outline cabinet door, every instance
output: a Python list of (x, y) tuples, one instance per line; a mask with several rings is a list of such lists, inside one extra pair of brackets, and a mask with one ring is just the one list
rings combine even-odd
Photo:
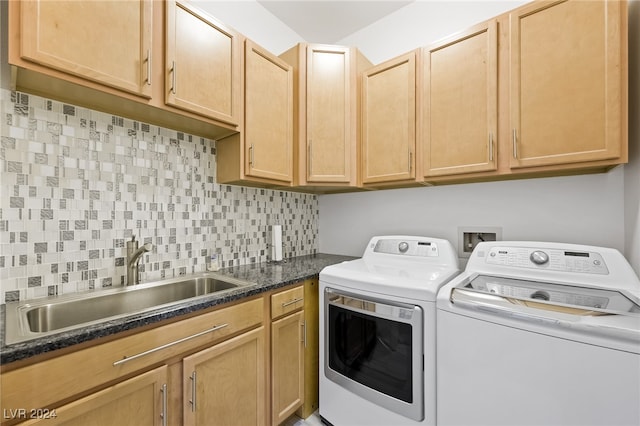
[(448, 40), (439, 43), (424, 50), (424, 114), (423, 118), (424, 142), (424, 168), (425, 176), (434, 176), (496, 170), (495, 138), (497, 134), (497, 21), (490, 21)]
[(247, 175), (290, 183), (292, 179), (293, 161), (292, 157), (293, 145), (293, 68), (280, 59), (261, 48), (247, 39), (245, 47), (245, 132), (246, 165)]
[(299, 417), (306, 418), (318, 409), (319, 391), (319, 374), (320, 370), (319, 365), (319, 283), (317, 277), (306, 281), (304, 285), (304, 329), (305, 333), (304, 340), (305, 346), (304, 350), (305, 354), (304, 369), (304, 399), (303, 404), (298, 413)]
[(362, 179), (364, 184), (403, 181), (415, 178), (415, 170), (416, 76), (416, 53), (412, 52), (376, 66), (365, 72), (363, 76), (362, 139)]
[(264, 326), (189, 356), (183, 360), (184, 425), (207, 425), (244, 426), (265, 424), (266, 402), (265, 382)]
[(350, 49), (346, 47), (319, 45), (308, 45), (306, 55), (306, 106), (307, 112), (306, 117), (306, 181), (312, 183), (350, 182), (355, 152), (356, 131), (355, 124), (355, 95), (356, 91), (355, 70), (353, 69)]
[(65, 72), (149, 98), (151, 94), (151, 56), (152, 0), (123, 1), (65, 1), (33, 0), (21, 2), (21, 58)]
[(231, 124), (238, 124), (240, 68), (238, 39), (239, 35), (212, 18), (198, 11), (182, 1), (167, 1), (166, 61), (165, 68), (166, 81), (165, 85), (166, 103), (179, 108)]
[(167, 367), (163, 366), (122, 382), (53, 410), (37, 410), (32, 413), (26, 412), (27, 416), (37, 416), (40, 418), (21, 424), (28, 425), (40, 424), (45, 425), (84, 426), (88, 425), (157, 426), (166, 425), (167, 407)]
[(302, 405), (304, 398), (304, 313), (303, 310), (272, 322), (272, 424), (279, 424), (291, 415)]
[(621, 154), (621, 145), (626, 142), (626, 121), (623, 114), (626, 108), (626, 30), (626, 2), (616, 1), (572, 1), (538, 2), (519, 9), (510, 16), (511, 38), (510, 54), (511, 78), (511, 130), (512, 146), (511, 167), (536, 166), (618, 158)]

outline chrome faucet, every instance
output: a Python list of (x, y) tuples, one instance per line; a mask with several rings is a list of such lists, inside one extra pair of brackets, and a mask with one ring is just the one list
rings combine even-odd
[(153, 247), (151, 243), (147, 243), (140, 247), (138, 247), (138, 241), (135, 240), (135, 236), (133, 236), (131, 241), (127, 241), (127, 285), (139, 284), (138, 264), (140, 257), (145, 253), (151, 251)]

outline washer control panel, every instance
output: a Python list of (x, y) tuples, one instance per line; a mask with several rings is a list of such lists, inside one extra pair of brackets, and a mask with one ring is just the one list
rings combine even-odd
[(490, 248), (488, 252), (478, 249), (477, 256), (484, 257), (487, 264), (498, 265), (520, 268), (526, 268), (545, 269), (564, 272), (576, 272), (592, 274), (600, 274), (605, 275), (609, 273), (608, 269), (602, 256), (598, 252), (554, 249), (526, 248), (527, 247), (502, 247), (496, 246)]

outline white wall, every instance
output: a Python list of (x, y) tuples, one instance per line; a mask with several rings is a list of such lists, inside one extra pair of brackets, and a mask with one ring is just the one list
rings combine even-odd
[(430, 236), (448, 239), (457, 247), (458, 226), (501, 226), (503, 240), (527, 240), (569, 242), (613, 247), (622, 251), (624, 247), (622, 167), (619, 167), (606, 174), (479, 183), (320, 196), (319, 201), (319, 247), (321, 252), (360, 256), (370, 236), (388, 234), (404, 234)]
[(629, 22), (634, 24), (629, 28), (629, 52), (636, 52), (630, 55), (629, 68), (629, 93), (630, 97), (629, 106), (630, 127), (629, 132), (629, 164), (625, 166), (625, 195), (625, 225), (626, 241), (625, 254), (636, 271), (640, 276), (640, 122), (638, 118), (640, 114), (640, 59), (638, 53), (640, 49), (640, 6), (640, 0), (634, 0), (629, 3)]
[(445, 0), (417, 0), (392, 14), (353, 34), (341, 40), (338, 44), (352, 46), (356, 46), (372, 63), (376, 64), (411, 50), (428, 44), (453, 34), (485, 20), (513, 9), (529, 1), (506, 0), (498, 1), (476, 0), (457, 1)]

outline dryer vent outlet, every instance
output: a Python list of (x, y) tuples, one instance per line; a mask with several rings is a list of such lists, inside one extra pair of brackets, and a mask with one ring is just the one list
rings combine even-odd
[(460, 257), (469, 257), (478, 243), (488, 241), (498, 241), (502, 239), (502, 230), (498, 227), (465, 227), (463, 228), (459, 228), (459, 244), (458, 249)]

